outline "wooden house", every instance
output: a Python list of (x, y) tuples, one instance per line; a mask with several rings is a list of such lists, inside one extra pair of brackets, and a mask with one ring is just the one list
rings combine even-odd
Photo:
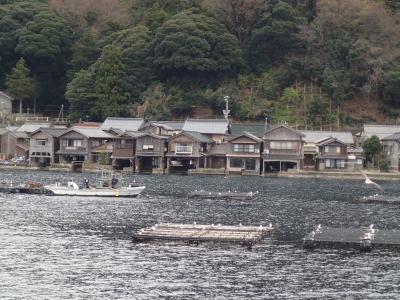
[(139, 130), (139, 131), (146, 132), (150, 132), (157, 135), (168, 136), (172, 136), (177, 134), (181, 132), (184, 124), (183, 122), (175, 121), (150, 121), (143, 125)]
[(84, 128), (78, 128), (74, 127), (64, 132), (59, 138), (60, 140), (60, 148), (57, 152), (60, 163), (67, 163), (82, 162), (95, 163), (99, 161), (106, 163), (111, 160), (112, 148), (112, 144), (114, 136), (97, 128), (92, 127)]
[(34, 165), (47, 166), (54, 164), (59, 162), (56, 153), (59, 149), (60, 145), (59, 141), (59, 137), (68, 129), (64, 128), (53, 128), (40, 128), (35, 131), (29, 135), (29, 150), (30, 164)]
[(263, 173), (279, 172), (286, 171), (299, 171), (302, 167), (304, 156), (303, 152), (304, 134), (296, 130), (285, 125), (280, 125), (276, 127), (268, 129), (263, 136), (264, 146), (262, 155), (263, 163)]
[(182, 132), (169, 138), (168, 144), (167, 163), (167, 168), (168, 172), (175, 172), (173, 171), (185, 172), (189, 169), (202, 168), (208, 168), (206, 158), (214, 141), (210, 138), (198, 132), (182, 131)]
[(261, 168), (262, 139), (248, 132), (244, 132), (237, 136), (232, 137), (228, 139), (228, 151), (226, 155), (227, 159), (227, 168), (228, 172), (233, 173), (239, 173), (260, 174)]
[(336, 169), (345, 170), (347, 167), (347, 157), (348, 159), (347, 150), (347, 145), (343, 142), (335, 138), (327, 138), (321, 141), (317, 145), (318, 149), (317, 160), (317, 170), (329, 170)]
[(168, 136), (163, 136), (154, 134), (150, 132), (143, 132), (136, 137), (135, 163), (136, 173), (163, 173), (165, 169), (166, 161), (165, 155), (167, 151), (167, 144)]
[(394, 171), (399, 171), (400, 169), (400, 133), (397, 133), (390, 135), (382, 139), (381, 144), (382, 142), (382, 154), (384, 159), (388, 162), (389, 168), (390, 169)]

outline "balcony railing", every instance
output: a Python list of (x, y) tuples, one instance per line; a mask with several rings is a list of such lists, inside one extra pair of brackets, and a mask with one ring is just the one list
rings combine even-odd
[(175, 153), (178, 154), (192, 154), (193, 152), (193, 148), (192, 146), (176, 145), (175, 149)]
[(80, 146), (66, 146), (62, 147), (64, 150), (86, 150), (86, 147)]
[(266, 154), (272, 154), (285, 155), (289, 154), (293, 155), (300, 154), (300, 150), (298, 149), (265, 149), (264, 152)]

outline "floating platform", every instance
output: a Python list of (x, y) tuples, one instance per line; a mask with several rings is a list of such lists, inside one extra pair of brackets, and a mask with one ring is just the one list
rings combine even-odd
[(42, 187), (32, 187), (24, 185), (22, 186), (16, 186), (0, 184), (0, 193), (17, 194), (35, 194), (48, 195), (52, 195), (53, 193), (49, 190), (46, 189)]
[(377, 229), (372, 225), (368, 228), (353, 229), (351, 228), (338, 228), (324, 227), (319, 225), (316, 229), (307, 235), (303, 240), (303, 245), (305, 249), (326, 248), (356, 248), (363, 252), (367, 252), (372, 250), (375, 248), (395, 248), (400, 249), (400, 230), (383, 230)]
[(256, 197), (259, 193), (258, 191), (256, 192), (250, 192), (246, 193), (240, 192), (231, 191), (225, 192), (214, 192), (201, 190), (199, 191), (195, 190), (194, 192), (189, 193), (188, 197), (195, 198), (217, 199), (234, 200), (250, 200)]
[(164, 224), (157, 224), (151, 227), (139, 230), (133, 237), (133, 242), (142, 242), (154, 240), (163, 240), (182, 241), (193, 244), (196, 244), (200, 242), (216, 242), (239, 243), (246, 247), (250, 248), (255, 244), (260, 242), (273, 231), (272, 225), (266, 226), (224, 226), (219, 224), (217, 225), (186, 224), (162, 223)]

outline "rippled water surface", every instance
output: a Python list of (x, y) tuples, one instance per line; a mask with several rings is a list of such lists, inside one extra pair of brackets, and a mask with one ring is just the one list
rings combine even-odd
[[(400, 256), (398, 252), (384, 251), (361, 254), (356, 251), (330, 250), (303, 251), (301, 244), (301, 238), (318, 224), (340, 227), (360, 227), (375, 223), (378, 228), (399, 229), (400, 205), (357, 203), (357, 199), (375, 194), (376, 190), (356, 180), (283, 179), (278, 178), (238, 177), (130, 176), (148, 187), (138, 199), (83, 198), (28, 195), (0, 195), (0, 299), (152, 299), (156, 298), (283, 299), (313, 298), (318, 299), (348, 298), (365, 299), (400, 299)], [(236, 245), (202, 244), (198, 246), (158, 243), (132, 244), (129, 237), (135, 230), (159, 222), (194, 223), (266, 225), (272, 222), (276, 230), (272, 238), (248, 251)], [(212, 191), (236, 190), (245, 192), (258, 190), (261, 196), (251, 201), (238, 201), (187, 199), (187, 193), (196, 189), (206, 189)], [(81, 180), (82, 174), (68, 174), (44, 172), (1, 171), (0, 178), (20, 182), (31, 180), (47, 183), (66, 180), (71, 177)], [(396, 182), (381, 182), (388, 198), (400, 197), (400, 185)]]

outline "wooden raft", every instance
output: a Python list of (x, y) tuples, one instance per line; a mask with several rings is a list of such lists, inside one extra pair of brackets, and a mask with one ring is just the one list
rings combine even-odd
[(151, 227), (139, 230), (133, 237), (133, 242), (142, 242), (152, 240), (165, 240), (184, 241), (189, 243), (210, 242), (218, 242), (241, 243), (242, 245), (250, 247), (255, 244), (263, 240), (273, 230), (272, 225), (267, 226), (225, 226), (221, 225), (183, 224), (164, 223), (162, 224), (157, 224)]
[(376, 248), (395, 248), (400, 249), (400, 230), (386, 230), (376, 229), (372, 224), (367, 228), (360, 228), (356, 229), (352, 228), (339, 228), (325, 227), (320, 225), (303, 239), (303, 246), (307, 249), (313, 249), (319, 247), (324, 248), (328, 247), (343, 248), (355, 248), (361, 251), (370, 251)]
[(213, 192), (201, 190), (199, 191), (195, 190), (195, 191), (188, 194), (189, 197), (194, 198), (218, 199), (233, 200), (249, 200), (254, 198), (260, 193), (256, 192), (250, 192), (246, 193), (233, 191), (221, 192)]

